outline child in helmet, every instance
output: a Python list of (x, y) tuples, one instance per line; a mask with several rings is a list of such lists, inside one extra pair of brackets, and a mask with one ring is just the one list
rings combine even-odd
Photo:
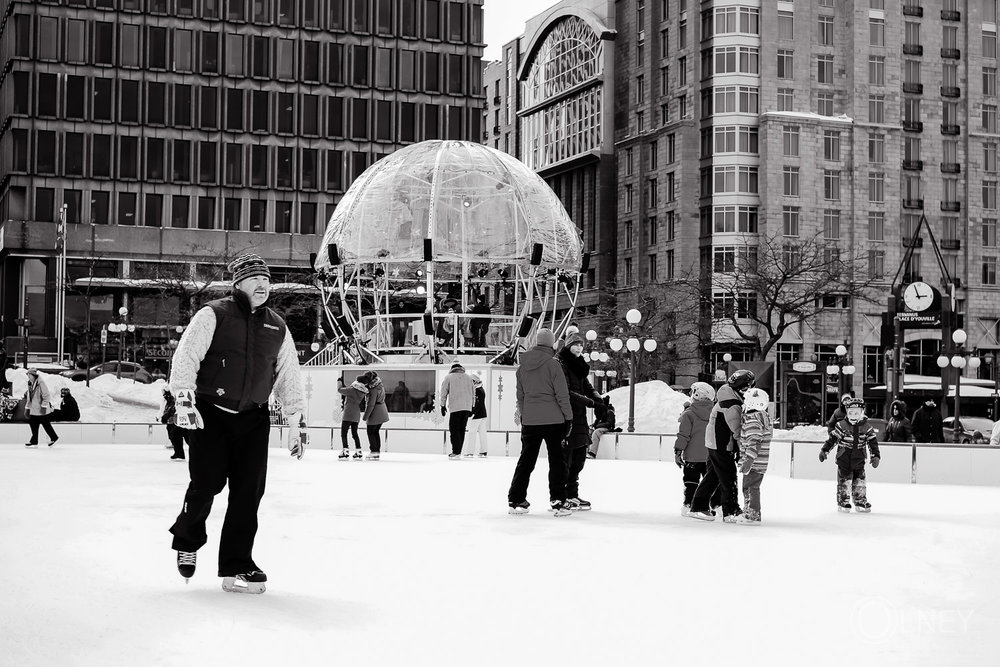
[(871, 505), (867, 502), (865, 469), (866, 457), (866, 446), (870, 449), (872, 467), (877, 468), (880, 461), (880, 451), (878, 446), (876, 429), (868, 423), (864, 411), (864, 402), (860, 399), (853, 399), (845, 404), (847, 417), (835, 425), (830, 437), (821, 449), (818, 460), (825, 461), (834, 445), (838, 447), (836, 458), (838, 473), (837, 502), (839, 512), (850, 512), (852, 497), (855, 510), (859, 512), (870, 512)]
[[(694, 382), (690, 388), (690, 403), (685, 402), (685, 407), (679, 418), (678, 432), (675, 442), (675, 462), (683, 471), (684, 494), (681, 515), (686, 515), (690, 509), (694, 495), (699, 483), (704, 477), (707, 471), (708, 452), (705, 446), (705, 430), (714, 404), (716, 393), (713, 387), (705, 382)], [(717, 489), (712, 499), (712, 505), (719, 506), (721, 494)]]
[(737, 523), (747, 525), (761, 525), (760, 488), (768, 464), (770, 444), (773, 432), (773, 424), (768, 412), (769, 396), (765, 391), (759, 388), (750, 388), (744, 395), (742, 423), (739, 438), (740, 459), (738, 466), (743, 476), (744, 512), (737, 517)]

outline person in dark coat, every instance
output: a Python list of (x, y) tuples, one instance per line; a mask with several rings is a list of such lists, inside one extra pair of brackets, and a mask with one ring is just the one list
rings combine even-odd
[(481, 348), (486, 346), (486, 334), (490, 324), (491, 309), (487, 303), (485, 295), (478, 295), (475, 306), (472, 309), (472, 314), (479, 317), (472, 317), (470, 326), (473, 342), (473, 347)]
[(918, 442), (927, 443), (944, 443), (942, 415), (933, 399), (927, 399), (922, 406), (913, 413), (911, 425), (914, 439)]
[(833, 433), (821, 449), (819, 456), (820, 463), (825, 461), (833, 447), (837, 446), (836, 462), (838, 467), (837, 501), (839, 512), (850, 512), (852, 498), (856, 512), (870, 513), (871, 506), (867, 499), (865, 467), (869, 448), (871, 453), (871, 464), (873, 468), (879, 467), (880, 455), (876, 429), (868, 422), (864, 412), (864, 402), (860, 399), (852, 399), (847, 405), (847, 417), (836, 424)]
[(341, 422), (342, 453), (338, 456), (339, 461), (350, 459), (350, 450), (348, 444), (348, 432), (352, 435), (356, 450), (354, 456), (354, 460), (361, 460), (363, 456), (360, 440), (358, 434), (358, 425), (361, 420), (362, 411), (366, 409), (365, 401), (368, 394), (368, 389), (365, 381), (371, 379), (367, 373), (363, 373), (350, 385), (345, 388), (343, 377), (338, 377), (338, 392), (343, 398), (343, 408)]
[(905, 403), (900, 400), (895, 400), (890, 407), (890, 417), (885, 428), (884, 440), (888, 442), (911, 442), (913, 438), (911, 422), (905, 415)]
[(60, 390), (61, 396), (60, 407), (52, 412), (50, 416), (50, 421), (57, 421), (74, 422), (80, 420), (80, 412), (78, 404), (76, 400), (72, 395), (69, 388), (64, 387)]
[(565, 373), (573, 415), (573, 427), (564, 444), (564, 458), (567, 470), (566, 493), (567, 503), (571, 510), (585, 511), (591, 509), (591, 503), (579, 497), (579, 476), (585, 464), (587, 448), (591, 443), (591, 432), (587, 415), (587, 408), (597, 408), (599, 420), (604, 410), (604, 401), (589, 382), (589, 365), (582, 357), (585, 340), (577, 333), (572, 333), (567, 337), (558, 357)]
[(369, 443), (369, 453), (365, 460), (380, 460), (381, 444), (380, 430), (383, 424), (389, 421), (389, 415), (385, 401), (385, 392), (383, 384), (376, 371), (372, 370), (366, 373), (368, 379), (365, 382), (368, 392), (363, 418), (366, 424), (366, 431)]
[(846, 418), (846, 404), (853, 399), (852, 393), (845, 393), (841, 398), (840, 403), (826, 423), (829, 432), (832, 432), (836, 424)]
[(520, 355), (519, 364), (516, 374), (516, 391), (515, 422), (521, 425), (521, 450), (508, 493), (509, 514), (526, 514), (530, 505), (526, 499), (530, 476), (536, 464), (542, 442), (546, 445), (549, 468), (548, 480), (551, 512), (557, 517), (573, 514), (566, 504), (566, 471), (561, 442), (570, 435), (573, 424), (573, 415), (565, 373), (552, 352), (556, 337), (550, 329), (540, 329), (536, 335), (536, 345)]
[[(675, 462), (683, 471), (684, 494), (681, 514), (686, 515), (690, 510), (694, 495), (700, 482), (708, 471), (708, 451), (705, 445), (705, 433), (715, 402), (716, 393), (714, 388), (706, 382), (694, 382), (690, 388), (691, 402), (685, 408), (679, 418), (678, 432), (675, 442)], [(717, 488), (710, 500), (710, 506), (721, 506), (721, 491)]]
[(166, 426), (168, 438), (173, 448), (173, 454), (169, 459), (181, 461), (185, 460), (184, 444), (188, 443), (187, 433), (187, 429), (182, 429), (176, 426), (176, 400), (168, 385), (165, 385), (163, 389), (163, 397), (164, 403), (163, 410), (160, 417), (160, 422)]

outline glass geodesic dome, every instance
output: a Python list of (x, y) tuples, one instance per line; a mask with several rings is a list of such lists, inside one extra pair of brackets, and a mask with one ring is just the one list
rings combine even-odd
[(434, 140), (407, 146), (375, 163), (354, 181), (334, 212), (325, 232), (315, 267), (318, 271), (330, 267), (326, 248), (336, 243), (341, 263), (416, 263), (424, 260), (425, 239), (430, 239), (435, 262), (449, 262), (528, 265), (534, 244), (543, 244), (542, 266), (577, 272), (581, 262), (581, 237), (556, 195), (536, 173), (512, 156), (483, 145), (468, 142)]

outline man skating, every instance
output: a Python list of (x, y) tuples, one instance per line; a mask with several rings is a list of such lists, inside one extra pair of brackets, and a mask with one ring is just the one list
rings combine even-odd
[(273, 390), (290, 422), (288, 447), (301, 459), (305, 444), (297, 438), (303, 405), (298, 361), (294, 343), (283, 319), (265, 305), (270, 291), (270, 273), (262, 258), (250, 253), (235, 259), (228, 268), (234, 273), (232, 295), (209, 303), (197, 312), (186, 329), (173, 358), (170, 386), (176, 399), (176, 426), (190, 429), (189, 466), (190, 480), (182, 509), (171, 529), (179, 573), (189, 579), (195, 572), (197, 550), (207, 542), (206, 523), (215, 496), (229, 485), (229, 502), (220, 537), (218, 567), (225, 591), (263, 593), (267, 578), (251, 557), (258, 525), (257, 512), (265, 488), (270, 421), (268, 398)]

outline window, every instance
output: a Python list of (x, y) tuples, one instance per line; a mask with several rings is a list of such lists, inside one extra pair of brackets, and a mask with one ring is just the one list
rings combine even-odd
[(112, 176), (111, 167), (113, 163), (112, 148), (112, 137), (105, 135), (94, 135), (91, 139), (92, 144), (91, 167), (91, 173), (93, 177), (100, 178), (109, 178)]
[(983, 72), (982, 76), (983, 84), (983, 95), (997, 96), (997, 67), (983, 67)]
[(985, 131), (994, 133), (997, 132), (997, 105), (987, 104), (983, 104), (981, 113), (982, 127)]
[(870, 46), (879, 47), (885, 46), (885, 19), (870, 17), (869, 19), (870, 35)]
[(885, 123), (885, 95), (869, 95), (868, 102), (868, 120), (872, 123)]
[(191, 158), (191, 141), (176, 139), (172, 143), (173, 156), (172, 159), (172, 180), (175, 182), (186, 183), (190, 182), (191, 170), (190, 164)]
[(824, 130), (824, 159), (830, 161), (840, 161), (840, 131)]
[(624, 190), (624, 209), (626, 213), (634, 211), (634, 188), (633, 184), (626, 184)]
[(218, 89), (206, 86), (200, 86), (201, 105), (199, 117), (201, 129), (210, 130), (218, 129)]
[(817, 82), (821, 84), (833, 84), (833, 55), (819, 55), (817, 58)]
[(885, 56), (869, 56), (869, 83), (872, 85), (885, 85)]
[(654, 282), (658, 280), (657, 269), (657, 254), (650, 254), (648, 257), (648, 279), (650, 282)]
[(265, 145), (252, 145), (250, 151), (250, 183), (251, 187), (268, 187), (269, 163), (269, 147)]
[(224, 171), (224, 185), (231, 186), (243, 186), (243, 146), (239, 144), (225, 144), (224, 157), (225, 162)]
[(790, 40), (794, 39), (794, 16), (792, 12), (780, 11), (778, 13), (778, 38), (782, 40)]
[(799, 167), (785, 166), (783, 169), (783, 195), (798, 197), (799, 195)]
[(871, 280), (881, 280), (885, 275), (885, 258), (886, 254), (885, 250), (875, 249), (868, 250), (868, 278)]
[(983, 257), (982, 264), (982, 285), (997, 285), (997, 275), (998, 257)]
[(213, 184), (217, 183), (216, 145), (214, 142), (203, 141), (199, 143), (199, 178), (198, 182), (201, 184)]
[(624, 283), (628, 285), (632, 284), (633, 280), (633, 260), (630, 256), (624, 259)]
[(997, 150), (998, 144), (994, 142), (985, 142), (983, 146), (983, 152), (984, 156), (983, 161), (983, 170), (992, 173), (998, 171)]
[(981, 224), (982, 233), (981, 234), (982, 243), (983, 247), (998, 247), (998, 226), (996, 218), (983, 218)]
[(624, 226), (624, 245), (625, 249), (631, 249), (633, 246), (633, 221), (625, 221)]
[(656, 216), (650, 216), (647, 220), (647, 228), (648, 242), (651, 246), (657, 244), (658, 240), (658, 221)]
[(125, 136), (118, 136), (118, 176), (122, 179), (135, 179), (139, 178), (139, 145), (137, 137)]
[(840, 210), (834, 209), (825, 209), (823, 213), (823, 219), (824, 239), (829, 240), (838, 240), (840, 237)]
[(840, 171), (836, 170), (824, 170), (824, 199), (829, 200), (840, 200)]
[(673, 280), (675, 276), (675, 251), (671, 249), (666, 251), (664, 265), (664, 276), (666, 280)]
[(982, 205), (984, 209), (995, 210), (997, 209), (997, 181), (989, 180), (984, 180), (982, 184)]
[(833, 16), (825, 16), (821, 15), (818, 19), (818, 37), (819, 45), (824, 46), (832, 46), (834, 37), (834, 20)]
[(793, 111), (793, 89), (787, 88), (777, 88), (777, 105), (779, 111)]
[(984, 30), (982, 34), (982, 51), (983, 57), (993, 58), (997, 58), (997, 38), (996, 31), (990, 31)]
[(793, 78), (793, 50), (778, 49), (777, 54), (777, 77), (780, 79), (789, 79)]
[(215, 225), (214, 221), (215, 215), (215, 198), (202, 196), (197, 198), (197, 224), (199, 229), (214, 229)]
[(219, 34), (206, 31), (201, 33), (201, 73), (218, 73), (218, 64)]
[(192, 95), (191, 86), (180, 84), (174, 84), (173, 93), (173, 125), (177, 127), (190, 127), (192, 120)]
[(99, 65), (114, 65), (114, 24), (109, 22), (95, 22), (93, 32), (93, 52), (94, 64)]
[(142, 221), (145, 226), (152, 227), (162, 227), (162, 222), (163, 196), (155, 194), (146, 194), (145, 199), (144, 215)]
[(786, 206), (782, 208), (782, 215), (783, 235), (787, 237), (797, 237), (799, 234), (799, 229), (800, 207), (794, 207)]
[(817, 95), (817, 113), (824, 116), (833, 116), (835, 112), (834, 109), (834, 97), (833, 93), (825, 92), (819, 92)]
[(884, 241), (885, 215), (884, 211), (869, 211), (868, 216), (868, 241)]
[(137, 197), (135, 193), (123, 192), (118, 193), (118, 210), (117, 225), (136, 225), (136, 201)]
[(868, 195), (870, 203), (885, 203), (885, 174), (880, 172), (870, 172), (868, 178)]
[(904, 60), (904, 83), (913, 84), (919, 84), (921, 81), (921, 65), (920, 61), (912, 60)]
[(717, 246), (713, 248), (713, 273), (733, 273), (736, 269), (736, 246)]
[(868, 143), (868, 159), (871, 164), (881, 164), (885, 162), (885, 135), (880, 133), (870, 133)]

